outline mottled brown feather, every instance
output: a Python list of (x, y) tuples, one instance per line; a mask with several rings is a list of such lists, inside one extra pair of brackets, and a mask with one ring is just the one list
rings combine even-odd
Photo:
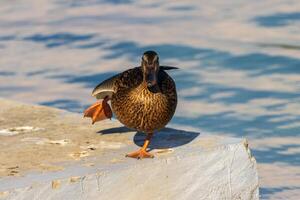
[(149, 133), (162, 128), (169, 122), (174, 114), (177, 104), (177, 96), (175, 84), (173, 80), (164, 70), (160, 70), (158, 74), (158, 87), (152, 92), (149, 90), (145, 82), (143, 82), (143, 73), (141, 67), (130, 69), (120, 74), (117, 79), (114, 80), (114, 92), (111, 99), (112, 109), (118, 120), (125, 125), (130, 128)]

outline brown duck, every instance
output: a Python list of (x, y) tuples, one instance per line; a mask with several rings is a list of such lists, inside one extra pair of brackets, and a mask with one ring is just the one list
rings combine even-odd
[[(126, 126), (143, 132), (147, 134), (143, 147), (139, 150), (128, 154), (126, 156), (140, 159), (143, 158), (151, 158), (155, 157), (150, 153), (146, 151), (154, 132), (164, 127), (171, 119), (174, 114), (177, 104), (177, 96), (175, 83), (171, 77), (164, 70), (177, 69), (176, 67), (164, 66), (159, 66), (159, 58), (156, 52), (152, 51), (146, 51), (142, 57), (141, 66), (127, 70), (108, 79), (96, 86), (91, 95), (103, 100), (94, 104), (84, 111), (84, 117), (92, 117), (92, 123), (112, 117), (112, 113), (114, 113), (117, 119)], [(112, 110), (107, 102), (107, 101), (111, 100)]]

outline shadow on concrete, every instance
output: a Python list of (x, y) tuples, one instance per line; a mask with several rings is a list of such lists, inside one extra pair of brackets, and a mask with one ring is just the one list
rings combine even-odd
[(122, 127), (118, 127), (110, 128), (98, 131), (97, 133), (103, 134), (104, 135), (108, 134), (123, 133), (130, 132), (134, 131), (124, 126), (120, 126)]
[[(169, 128), (164, 128), (154, 134), (152, 138), (151, 142), (149, 146), (150, 150), (155, 149), (159, 149), (172, 148), (184, 145), (194, 140), (201, 133), (194, 132), (190, 132), (182, 130), (175, 129)], [(144, 142), (146, 136), (147, 135), (141, 132), (137, 132), (134, 137), (134, 143), (139, 146), (142, 146)]]
[[(153, 137), (149, 146), (150, 150), (155, 149), (159, 149), (172, 148), (184, 145), (194, 140), (200, 133), (196, 132), (192, 132), (181, 130), (170, 128), (164, 128), (159, 131), (154, 133)], [(104, 134), (109, 134), (122, 133), (131, 132), (132, 130), (124, 126), (120, 127), (117, 127), (103, 130), (97, 132), (106, 135)], [(142, 132), (136, 132), (133, 139), (135, 144), (139, 146), (142, 146), (146, 137), (146, 134)]]

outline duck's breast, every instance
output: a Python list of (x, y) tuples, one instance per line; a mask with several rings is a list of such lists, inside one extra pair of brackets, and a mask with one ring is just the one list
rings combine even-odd
[(145, 84), (140, 84), (134, 88), (123, 88), (113, 95), (112, 102), (112, 108), (115, 115), (119, 121), (129, 128), (133, 128), (141, 131), (148, 132), (152, 132), (159, 129), (164, 127), (171, 119), (175, 111), (177, 103), (177, 97), (175, 83), (166, 73), (162, 75), (166, 77), (160, 77), (159, 84), (159, 90), (156, 92), (151, 91), (147, 88)]

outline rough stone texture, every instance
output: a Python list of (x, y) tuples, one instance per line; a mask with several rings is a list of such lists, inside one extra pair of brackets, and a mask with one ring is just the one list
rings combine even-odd
[(200, 199), (258, 199), (258, 178), (256, 161), (251, 155), (246, 140), (213, 136), (167, 128), (155, 134), (151, 147), (156, 157), (152, 159), (136, 160), (124, 157), (125, 153), (135, 150), (143, 143), (144, 135), (127, 129), (116, 121), (104, 121), (92, 126), (89, 119), (83, 119), (81, 115), (46, 107), (27, 105), (0, 99), (0, 199), (118, 199), (126, 199), (130, 200), (139, 199)]

